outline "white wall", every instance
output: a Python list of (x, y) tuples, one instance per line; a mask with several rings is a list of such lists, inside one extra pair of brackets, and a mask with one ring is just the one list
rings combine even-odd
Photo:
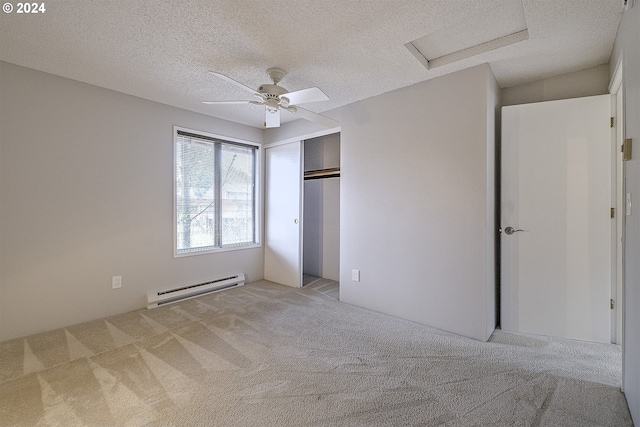
[[(493, 163), (495, 110), (499, 91), (489, 67), (482, 65), (352, 104), (343, 109), (341, 133), (341, 296), (342, 301), (485, 341), (493, 329), (495, 306), (494, 235), (495, 220), (493, 203), (494, 179)], [(361, 270), (361, 282), (352, 282), (351, 269)]]
[(608, 93), (609, 73), (609, 68), (608, 64), (604, 64), (575, 72), (540, 80), (529, 83), (506, 88), (502, 90), (502, 101), (503, 105), (515, 105), (528, 103), (549, 101), (573, 98), (606, 94)]
[(633, 419), (636, 424), (640, 423), (640, 227), (640, 149), (640, 80), (640, 4), (623, 14), (610, 62), (611, 76), (622, 54), (623, 60), (623, 70), (625, 97), (625, 137), (633, 139), (635, 151), (633, 160), (626, 162), (626, 191), (632, 195), (633, 207), (632, 214), (626, 217), (625, 256), (625, 288), (624, 371), (624, 389)]
[[(0, 341), (48, 330), (144, 307), (148, 290), (194, 283), (232, 273), (245, 272), (251, 281), (263, 278), (263, 252), (260, 248), (173, 259), (172, 253), (173, 125), (259, 142), (263, 139), (262, 131), (14, 65), (0, 62), (0, 220)], [(122, 289), (111, 290), (111, 276), (123, 275)]]
[[(285, 123), (277, 128), (264, 129), (263, 140), (265, 147), (271, 144), (298, 141), (309, 139), (332, 134), (340, 132), (340, 126), (330, 129), (309, 121), (303, 119), (299, 119), (294, 121)], [(322, 114), (335, 119), (339, 121), (340, 108), (324, 112)]]

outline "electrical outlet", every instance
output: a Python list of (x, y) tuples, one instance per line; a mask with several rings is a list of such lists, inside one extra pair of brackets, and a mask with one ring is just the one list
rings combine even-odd
[(112, 289), (117, 289), (122, 287), (122, 276), (113, 276), (112, 279)]
[(352, 281), (359, 282), (360, 280), (360, 271), (356, 269), (353, 269), (352, 272)]

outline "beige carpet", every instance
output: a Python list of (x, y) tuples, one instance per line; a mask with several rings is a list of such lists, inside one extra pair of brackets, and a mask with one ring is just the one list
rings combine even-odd
[(0, 343), (0, 425), (203, 426), (582, 426), (632, 426), (627, 404), (620, 390), (620, 347), (495, 332), (492, 342), (482, 343), (338, 302), (334, 297), (337, 284), (318, 280), (299, 290), (263, 281), (153, 310), (142, 310), (15, 340)]

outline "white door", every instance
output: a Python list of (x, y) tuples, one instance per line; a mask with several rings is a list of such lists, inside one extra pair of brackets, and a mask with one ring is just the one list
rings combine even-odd
[(612, 221), (610, 217), (611, 199), (611, 164), (610, 95), (504, 107), (502, 113), (501, 212), (501, 326), (503, 330), (611, 343), (610, 315), (611, 281), (611, 243)]
[(265, 245), (265, 265), (264, 275), (267, 280), (294, 287), (300, 287), (302, 283), (301, 260), (301, 203), (302, 159), (301, 142), (295, 142), (268, 148), (266, 150)]

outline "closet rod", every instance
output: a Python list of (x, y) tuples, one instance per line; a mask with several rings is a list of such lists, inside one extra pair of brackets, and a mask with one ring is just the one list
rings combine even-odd
[(330, 168), (318, 170), (308, 171), (304, 171), (304, 180), (327, 178), (338, 177), (340, 176), (340, 167), (336, 168)]

